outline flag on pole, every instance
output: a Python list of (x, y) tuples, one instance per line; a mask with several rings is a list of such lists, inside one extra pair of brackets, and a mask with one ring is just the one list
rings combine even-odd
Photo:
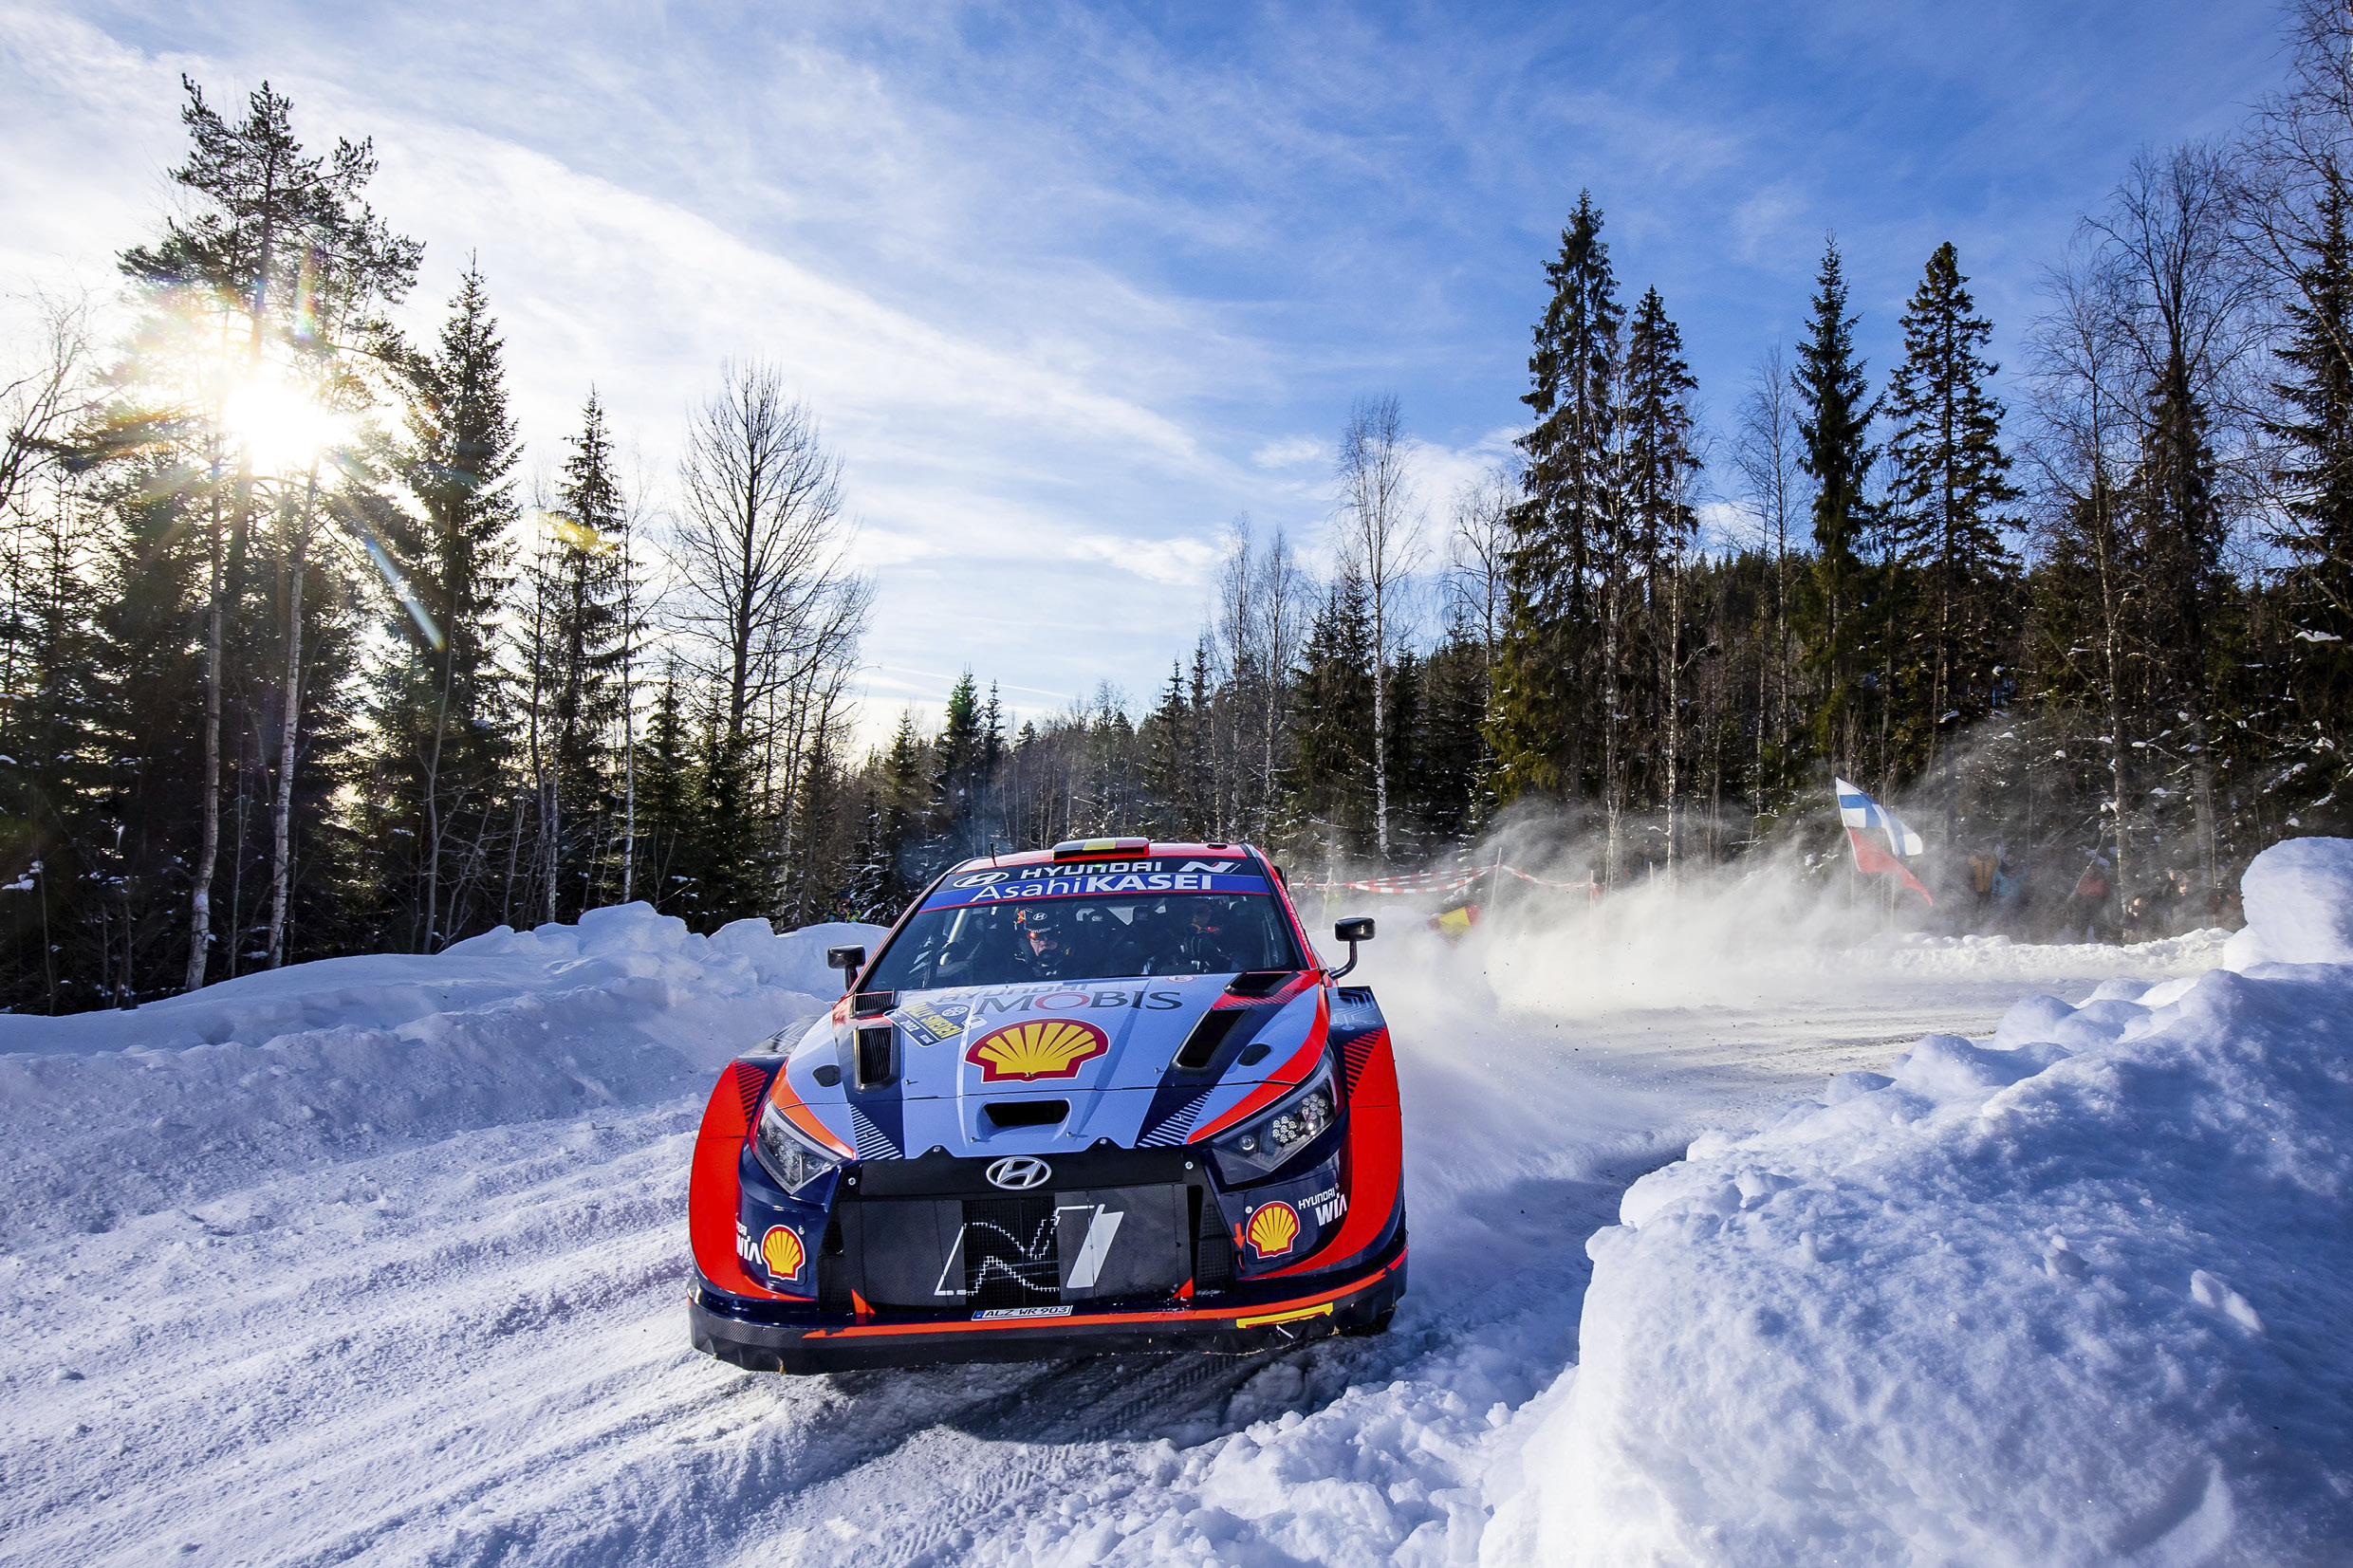
[(1834, 778), (1837, 801), (1858, 870), (1867, 874), (1893, 874), (1933, 907), (1934, 898), (1903, 863), (1902, 858), (1923, 854), (1925, 842), (1897, 817), (1846, 780)]

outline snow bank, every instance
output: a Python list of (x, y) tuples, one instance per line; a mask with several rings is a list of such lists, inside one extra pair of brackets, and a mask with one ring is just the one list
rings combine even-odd
[(706, 938), (642, 903), (589, 911), (577, 925), (493, 931), (434, 955), (357, 955), (246, 976), (136, 1010), (57, 1018), (0, 1016), (0, 1147), (7, 1150), (9, 1180), (0, 1191), (0, 1247), (48, 1233), (106, 1229), (125, 1216), (199, 1199), (259, 1170), (282, 1170), (409, 1139), (683, 1094), (731, 1054), (819, 1009), (839, 982), (823, 966), (826, 945), (876, 939), (880, 928), (836, 924), (777, 936), (765, 920), (741, 920)]
[(1545, 1412), (1532, 1408), (1517, 1477), (1491, 1477), (1491, 1495), (1509, 1494), (1481, 1543), (1486, 1563), (2280, 1563), (2341, 1559), (2353, 1532), (2353, 1379), (2342, 1341), (2353, 1301), (2353, 842), (2304, 839), (2267, 851), (2245, 877), (2250, 931), (2230, 942), (2230, 969), (2158, 985), (2111, 979), (2080, 1006), (2039, 996), (2013, 1006), (1990, 1042), (1930, 1035), (1889, 1076), (1853, 1072), (1747, 1135), (1710, 1134), (1625, 1193), (1619, 1225), (1594, 1235), (1578, 1366)]

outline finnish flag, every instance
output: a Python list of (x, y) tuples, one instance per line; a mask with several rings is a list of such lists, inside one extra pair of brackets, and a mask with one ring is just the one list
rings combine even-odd
[(1833, 778), (1843, 823), (1849, 829), (1875, 836), (1898, 856), (1908, 858), (1920, 856), (1924, 851), (1924, 840), (1891, 812), (1843, 778)]

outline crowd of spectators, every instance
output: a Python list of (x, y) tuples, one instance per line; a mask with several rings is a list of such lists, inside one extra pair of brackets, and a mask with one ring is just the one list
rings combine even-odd
[(2214, 927), (2235, 930), (2245, 922), (2236, 888), (2223, 884), (2201, 892), (2193, 873), (2176, 868), (2138, 875), (2131, 894), (2121, 897), (2112, 860), (2097, 848), (2070, 856), (2029, 858), (1997, 841), (1967, 854), (1950, 888), (1939, 891), (1939, 905), (1956, 934), (2004, 934), (2021, 942), (2145, 942)]

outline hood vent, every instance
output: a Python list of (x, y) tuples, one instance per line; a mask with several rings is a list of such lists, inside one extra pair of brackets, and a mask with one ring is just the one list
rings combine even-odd
[(856, 1030), (855, 1044), (856, 1085), (861, 1089), (869, 1089), (889, 1084), (896, 1077), (896, 1027), (885, 1022), (878, 1024), (862, 1026)]
[(1214, 1008), (1203, 1014), (1175, 1058), (1175, 1066), (1185, 1071), (1201, 1071), (1209, 1066), (1218, 1048), (1238, 1024), (1264, 1009), (1232, 1007)]
[(1266, 997), (1288, 982), (1295, 971), (1288, 970), (1247, 971), (1236, 976), (1226, 987), (1228, 994), (1245, 997)]
[(986, 1102), (983, 1109), (991, 1124), (997, 1129), (1049, 1126), (1056, 1125), (1067, 1117), (1069, 1107), (1068, 1100), (1058, 1099), (1023, 1099)]

